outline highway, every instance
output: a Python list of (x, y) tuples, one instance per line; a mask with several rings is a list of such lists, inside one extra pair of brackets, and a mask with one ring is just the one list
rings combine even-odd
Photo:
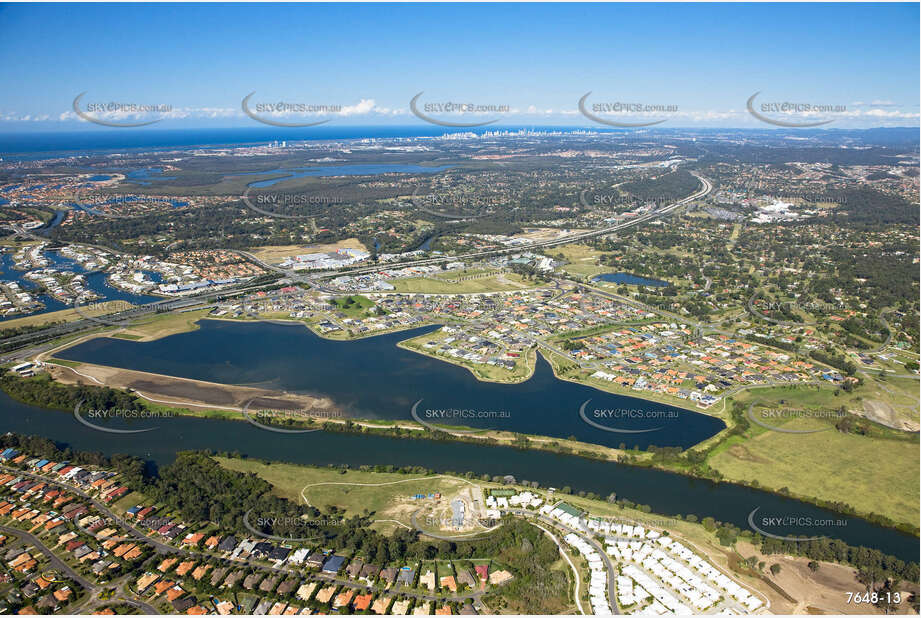
[[(149, 314), (169, 312), (202, 304), (206, 305), (221, 297), (230, 297), (262, 289), (265, 284), (233, 289), (216, 290), (199, 295), (159, 300), (122, 311), (98, 317), (86, 317), (37, 331), (14, 336), (0, 340), (1, 344), (9, 350), (23, 347), (31, 343), (46, 341), (64, 336), (98, 328), (118, 325)], [(18, 353), (16, 354), (6, 354), (0, 358), (0, 362), (7, 362), (29, 355)]]
[[(153, 313), (173, 311), (198, 303), (206, 303), (216, 298), (236, 295), (259, 290), (263, 285), (208, 292), (172, 299), (165, 299), (134, 307), (125, 311), (106, 315), (104, 323), (101, 319), (88, 317), (34, 332), (18, 335), (4, 339), (1, 344), (8, 350), (20, 348), (34, 342), (39, 342), (104, 326), (108, 323), (123, 322)], [(666, 216), (682, 206), (707, 195), (712, 191), (712, 183), (704, 177), (691, 172), (701, 183), (701, 189), (695, 193), (674, 203), (627, 221), (594, 230), (567, 235), (556, 239), (536, 242), (525, 248), (505, 248), (395, 263), (391, 267), (402, 268), (436, 264), (463, 259), (482, 258), (562, 245), (612, 233)], [(387, 266), (378, 265), (307, 275), (266, 263), (247, 251), (236, 251), (242, 256), (261, 267), (289, 278), (292, 282), (303, 283), (324, 293), (337, 293), (323, 284), (324, 279), (347, 275), (354, 275), (378, 272)], [(21, 352), (0, 357), (0, 362), (7, 362), (30, 356)], [(48, 240), (24, 230), (16, 231), (43, 241)]]
[[(691, 172), (701, 183), (701, 189), (695, 193), (674, 203), (627, 221), (589, 231), (571, 234), (555, 239), (535, 242), (525, 247), (494, 249), (469, 253), (403, 262), (393, 263), (392, 267), (401, 268), (436, 264), (463, 259), (480, 258), (546, 248), (577, 242), (609, 234), (663, 217), (694, 200), (702, 198), (712, 191), (712, 183), (704, 177)], [(328, 272), (307, 277), (309, 281), (313, 282), (323, 278), (372, 273), (391, 266), (377, 265), (373, 266), (339, 270), (334, 272)], [(297, 273), (276, 268), (271, 269), (289, 276), (298, 277)]]

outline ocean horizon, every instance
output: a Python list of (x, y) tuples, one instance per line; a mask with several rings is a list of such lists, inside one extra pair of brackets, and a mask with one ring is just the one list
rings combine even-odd
[[(645, 135), (706, 134), (737, 132), (780, 135), (783, 129), (673, 127), (637, 130), (587, 126), (517, 125), (456, 128), (428, 125), (399, 126), (393, 125), (355, 125), (351, 126), (329, 126), (302, 128), (245, 127), (111, 130), (101, 129), (74, 131), (45, 130), (26, 132), (0, 132), (0, 157), (8, 159), (35, 159), (57, 154), (64, 156), (89, 152), (111, 151), (115, 152), (205, 148), (265, 143), (276, 141), (300, 142), (309, 141), (438, 137), (449, 134), (468, 133), (481, 134), (494, 131), (587, 132), (602, 134), (640, 133)], [(841, 129), (827, 128), (795, 131), (800, 135), (827, 135), (843, 133), (866, 137), (886, 135), (889, 139), (898, 135), (898, 140), (917, 139), (918, 127), (891, 127), (893, 128)]]
[(515, 131), (524, 130), (547, 131), (567, 131), (619, 132), (615, 130), (570, 126), (530, 126), (520, 125), (496, 127), (454, 128), (431, 125), (408, 126), (375, 125), (371, 126), (339, 126), (300, 128), (246, 127), (170, 129), (95, 130), (67, 131), (0, 132), (0, 155), (7, 156), (40, 153), (44, 155), (51, 153), (75, 153), (89, 151), (111, 150), (115, 151), (232, 146), (278, 141), (287, 142), (389, 138), (439, 137), (443, 135), (470, 132), (481, 134), (490, 131)]

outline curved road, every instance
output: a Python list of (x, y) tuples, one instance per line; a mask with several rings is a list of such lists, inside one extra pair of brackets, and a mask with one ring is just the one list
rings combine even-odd
[(47, 557), (51, 565), (51, 567), (63, 573), (72, 580), (88, 591), (93, 592), (97, 589), (96, 585), (88, 581), (58, 557), (35, 536), (28, 532), (8, 526), (0, 525), (0, 532), (14, 536), (34, 546)]
[(509, 512), (522, 516), (536, 518), (545, 523), (576, 535), (593, 547), (599, 554), (604, 562), (608, 577), (607, 588), (608, 601), (612, 614), (619, 615), (621, 611), (617, 603), (615, 594), (616, 586), (616, 570), (608, 555), (597, 541), (592, 537), (579, 530), (574, 529), (558, 521), (540, 514), (521, 509), (510, 509)]
[[(251, 253), (244, 251), (237, 252), (262, 267), (287, 276), (297, 281), (307, 283), (318, 288), (322, 291), (330, 291), (322, 286), (320, 280), (332, 277), (373, 273), (390, 266), (402, 268), (435, 264), (463, 259), (477, 258), (521, 252), (522, 247), (515, 247), (472, 252), (458, 255), (446, 256), (401, 262), (395, 262), (387, 266), (379, 264), (349, 269), (342, 269), (311, 275), (303, 275), (267, 263), (257, 258)], [(707, 195), (712, 191), (713, 185), (707, 178), (691, 172), (701, 183), (701, 189), (695, 193), (672, 204), (627, 221), (594, 230), (566, 235), (560, 238), (532, 243), (525, 248), (529, 250), (557, 246), (608, 234), (654, 220), (671, 213), (683, 205)]]

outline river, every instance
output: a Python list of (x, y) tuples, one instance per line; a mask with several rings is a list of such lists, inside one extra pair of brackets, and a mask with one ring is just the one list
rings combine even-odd
[[(238, 451), (255, 458), (304, 464), (325, 464), (420, 466), (440, 471), (487, 473), (491, 475), (514, 475), (517, 480), (539, 481), (542, 485), (594, 492), (604, 497), (615, 491), (618, 497), (651, 506), (655, 513), (707, 516), (747, 529), (749, 514), (758, 507), (758, 522), (764, 517), (786, 518), (792, 523), (764, 528), (773, 535), (826, 535), (857, 545), (872, 547), (906, 560), (918, 561), (919, 540), (911, 536), (777, 495), (727, 483), (715, 483), (658, 470), (632, 467), (574, 456), (511, 448), (419, 439), (399, 439), (370, 435), (318, 432), (288, 435), (266, 431), (243, 422), (177, 417), (133, 421), (134, 428), (155, 427), (153, 431), (136, 434), (115, 434), (100, 432), (78, 423), (70, 413), (40, 409), (17, 402), (0, 392), (0, 426), (5, 431), (45, 436), (80, 450), (132, 454), (161, 465), (173, 461), (176, 451), (206, 449), (218, 451)], [(835, 520), (836, 526), (795, 526), (803, 520)]]

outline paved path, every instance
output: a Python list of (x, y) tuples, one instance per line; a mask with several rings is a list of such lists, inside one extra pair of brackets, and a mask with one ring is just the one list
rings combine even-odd
[(601, 556), (606, 568), (608, 578), (607, 587), (608, 603), (613, 614), (622, 614), (616, 600), (615, 592), (616, 588), (616, 570), (608, 555), (600, 544), (591, 536), (586, 534), (582, 531), (571, 528), (560, 522), (540, 514), (521, 509), (509, 509), (511, 513), (531, 518), (536, 518), (550, 525), (576, 535), (593, 547)]
[(578, 571), (562, 544), (560, 542), (549, 530), (538, 524), (534, 524), (535, 526), (544, 531), (547, 535), (557, 546), (560, 552), (571, 568), (574, 576), (575, 586), (574, 597), (577, 607), (581, 614), (586, 615), (581, 602), (581, 590), (580, 592), (581, 580)]

